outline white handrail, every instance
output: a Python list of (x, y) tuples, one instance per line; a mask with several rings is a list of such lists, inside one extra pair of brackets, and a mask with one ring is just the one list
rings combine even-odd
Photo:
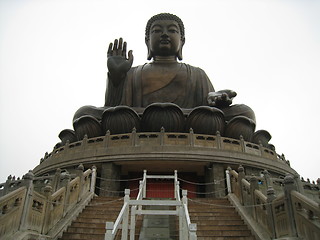
[[(135, 200), (130, 200), (129, 193), (130, 195), (130, 190), (125, 188), (125, 193), (124, 204), (115, 223), (111, 222), (106, 222), (106, 229), (105, 240), (113, 240), (116, 234), (120, 227), (122, 221), (122, 235), (121, 240), (127, 240), (129, 224), (128, 223), (129, 208), (131, 205), (130, 234), (130, 240), (134, 240), (135, 236), (135, 214), (144, 215), (174, 215), (179, 216), (180, 234), (180, 239), (187, 240), (197, 240), (196, 231), (196, 224), (192, 224), (190, 218), (188, 210), (187, 199), (187, 190), (183, 190), (182, 193), (183, 197), (181, 199), (180, 192), (180, 188), (176, 169), (173, 176), (147, 175), (147, 171), (144, 169), (143, 179), (144, 180), (140, 181), (139, 191)], [(174, 179), (174, 190), (175, 200), (143, 200), (146, 196), (147, 179), (156, 179), (154, 178), (163, 179)], [(167, 206), (176, 207), (176, 210), (142, 210), (142, 206)], [(137, 206), (140, 208), (137, 211)]]
[(124, 214), (128, 206), (128, 203), (124, 203), (124, 204), (114, 224), (114, 226), (112, 232), (113, 237), (114, 237), (120, 226), (121, 221), (123, 220)]

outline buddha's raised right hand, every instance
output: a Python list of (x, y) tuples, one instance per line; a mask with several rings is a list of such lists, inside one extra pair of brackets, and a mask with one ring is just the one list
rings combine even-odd
[(133, 63), (133, 58), (132, 51), (131, 49), (128, 53), (128, 59), (127, 56), (127, 43), (123, 41), (122, 37), (118, 39), (114, 39), (114, 43), (110, 43), (109, 46), (107, 56), (108, 57), (107, 64), (109, 72), (113, 80), (118, 79), (123, 79), (126, 75), (126, 74), (130, 69)]

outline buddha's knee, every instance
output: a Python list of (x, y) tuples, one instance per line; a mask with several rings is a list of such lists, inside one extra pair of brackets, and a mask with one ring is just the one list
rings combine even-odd
[(78, 140), (82, 140), (86, 134), (88, 138), (90, 138), (100, 136), (102, 135), (101, 120), (102, 114), (104, 110), (104, 108), (100, 108), (92, 106), (84, 106), (79, 109), (78, 109), (74, 115), (73, 122), (73, 126), (75, 130), (75, 135)]
[(226, 121), (229, 121), (235, 117), (239, 116), (243, 116), (248, 118), (255, 122), (256, 122), (255, 114), (253, 110), (248, 106), (244, 104), (236, 104), (225, 108), (221, 109), (224, 113)]
[(105, 109), (101, 107), (96, 107), (88, 105), (80, 108), (76, 111), (74, 115), (73, 122), (81, 117), (86, 116), (91, 116), (95, 118), (100, 121), (102, 116), (102, 114)]
[(225, 136), (238, 139), (239, 139), (241, 135), (246, 141), (251, 141), (253, 134), (255, 130), (255, 116), (254, 112), (251, 108), (246, 105), (242, 104), (236, 104), (223, 109), (221, 110), (224, 112), (227, 123), (225, 131)]

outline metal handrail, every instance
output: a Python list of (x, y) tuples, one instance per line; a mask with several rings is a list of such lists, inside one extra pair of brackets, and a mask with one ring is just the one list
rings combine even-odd
[[(186, 240), (188, 239), (193, 240), (197, 240), (196, 231), (196, 224), (192, 224), (190, 218), (188, 210), (187, 201), (187, 190), (183, 190), (182, 193), (183, 196), (181, 200), (180, 193), (180, 188), (176, 170), (174, 171), (174, 175), (165, 176), (159, 175), (147, 175), (147, 171), (144, 169), (143, 179), (140, 183), (139, 190), (138, 194), (135, 200), (130, 200), (130, 190), (125, 188), (124, 204), (115, 223), (111, 222), (106, 222), (106, 227), (105, 240), (113, 240), (122, 223), (122, 233), (121, 240), (128, 240), (129, 216), (129, 208), (131, 204), (130, 233), (130, 240), (134, 240), (135, 236), (135, 215), (174, 215), (179, 216), (180, 228), (180, 240)], [(175, 196), (175, 200), (145, 200), (146, 195), (146, 191), (147, 179), (156, 179), (154, 178), (167, 179), (174, 179), (174, 185), (175, 187), (174, 192)], [(176, 210), (143, 210), (141, 206), (167, 206), (176, 207)]]

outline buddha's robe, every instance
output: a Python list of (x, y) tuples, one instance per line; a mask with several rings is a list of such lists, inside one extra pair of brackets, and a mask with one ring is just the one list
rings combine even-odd
[[(106, 92), (105, 107), (112, 106), (124, 105), (132, 107), (146, 107), (152, 103), (161, 102), (169, 102), (174, 103), (183, 108), (193, 108), (197, 106), (201, 106), (208, 105), (207, 100), (208, 93), (215, 91), (209, 79), (206, 74), (202, 69), (183, 63), (179, 63), (177, 67), (171, 71), (164, 68), (164, 74), (159, 74), (155, 73), (153, 77), (149, 72), (151, 65), (147, 64), (131, 68), (124, 81), (115, 86), (113, 82), (109, 78)], [(157, 79), (158, 76), (159, 82)]]
[[(202, 69), (183, 63), (178, 63), (175, 67), (170, 69), (165, 67), (161, 68), (162, 72), (158, 69), (154, 71), (151, 64), (146, 64), (136, 67), (131, 68), (122, 82), (113, 82), (109, 76), (107, 84), (104, 107), (85, 106), (80, 108), (74, 115), (74, 120), (85, 115), (90, 115), (101, 121), (103, 111), (109, 107), (123, 105), (135, 108), (142, 109), (153, 103), (161, 103), (168, 102), (173, 103), (184, 109), (192, 109), (199, 106), (208, 106), (207, 96), (209, 92), (214, 92), (214, 88), (206, 74)], [(224, 112), (225, 118), (228, 121), (236, 116), (245, 116), (255, 121), (255, 116), (253, 111), (247, 106), (240, 103), (235, 105), (227, 106), (220, 109)]]

